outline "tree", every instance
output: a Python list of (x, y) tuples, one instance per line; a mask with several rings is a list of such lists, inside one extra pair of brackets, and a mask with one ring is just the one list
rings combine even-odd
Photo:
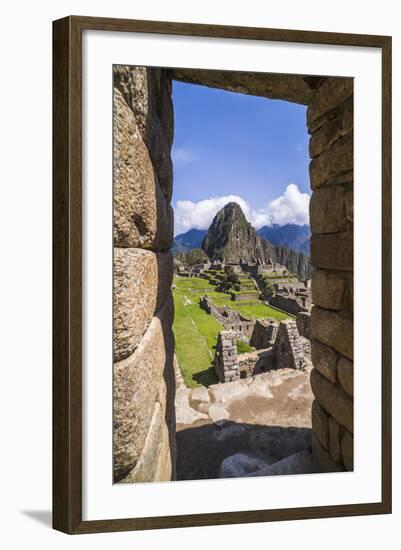
[(184, 252), (181, 252), (174, 256), (174, 267), (177, 268), (180, 266), (187, 267), (187, 261), (186, 256)]
[(274, 287), (272, 283), (266, 279), (264, 279), (263, 282), (263, 296), (266, 300), (270, 297), (274, 295)]
[(232, 267), (227, 267), (222, 280), (220, 284), (219, 285), (218, 290), (222, 291), (223, 292), (227, 292), (239, 285), (239, 280), (238, 276), (235, 272)]
[(208, 257), (203, 250), (198, 248), (195, 248), (185, 253), (187, 265), (192, 266), (198, 264), (205, 263), (209, 261)]

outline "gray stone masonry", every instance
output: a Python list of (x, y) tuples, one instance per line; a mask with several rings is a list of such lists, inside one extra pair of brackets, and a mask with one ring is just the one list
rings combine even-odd
[[(243, 378), (247, 378), (275, 368), (281, 368), (302, 369), (310, 364), (310, 346), (308, 340), (299, 335), (295, 320), (287, 320), (281, 322), (278, 327), (274, 345), (266, 348), (243, 354), (238, 355), (236, 347), (237, 333), (233, 331), (223, 331), (219, 333), (214, 362), (216, 374), (221, 382), (227, 382)], [(263, 326), (259, 320), (259, 326)], [(265, 329), (270, 328), (269, 324)]]
[(217, 341), (215, 358), (214, 360), (215, 370), (220, 382), (227, 382), (236, 380), (240, 378), (240, 374), (236, 344), (237, 334), (232, 331), (221, 331), (218, 336), (218, 341)]
[(306, 366), (304, 339), (300, 337), (295, 320), (285, 320), (280, 323), (274, 346), (275, 360), (277, 368), (288, 368), (301, 369)]

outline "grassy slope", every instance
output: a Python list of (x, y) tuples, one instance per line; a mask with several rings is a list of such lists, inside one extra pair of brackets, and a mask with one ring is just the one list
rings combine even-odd
[(177, 356), (186, 385), (190, 387), (197, 387), (201, 385), (208, 385), (219, 382), (211, 366), (214, 356), (214, 349), (217, 339), (217, 334), (223, 327), (217, 322), (215, 318), (199, 308), (198, 301), (200, 295), (195, 294), (185, 289), (177, 288), (173, 291), (175, 310), (175, 315), (173, 328), (175, 336)]

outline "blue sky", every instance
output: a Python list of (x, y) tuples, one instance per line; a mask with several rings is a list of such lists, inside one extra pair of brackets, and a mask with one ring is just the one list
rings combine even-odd
[(174, 180), (173, 206), (175, 211), (175, 235), (192, 227), (207, 228), (217, 210), (230, 200), (238, 200), (248, 218), (257, 228), (270, 223), (306, 223), (310, 189), (308, 167), (309, 162), (306, 120), (306, 107), (283, 101), (271, 100), (189, 84), (173, 82), (173, 97), (175, 124), (173, 150)]

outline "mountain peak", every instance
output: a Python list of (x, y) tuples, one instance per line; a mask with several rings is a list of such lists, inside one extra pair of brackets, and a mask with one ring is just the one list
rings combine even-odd
[(219, 218), (225, 218), (238, 217), (238, 219), (244, 220), (248, 223), (246, 219), (245, 215), (241, 207), (238, 203), (232, 201), (228, 203), (222, 208), (216, 214), (214, 219)]
[(226, 210), (229, 211), (236, 211), (244, 215), (241, 207), (237, 202), (231, 201), (232, 202), (228, 202), (221, 210), (222, 211)]
[(219, 259), (229, 263), (239, 263), (241, 259), (248, 261), (254, 261), (259, 258), (263, 263), (269, 260), (272, 252), (270, 243), (264, 241), (257, 235), (255, 230), (247, 220), (241, 206), (235, 202), (230, 202), (225, 205), (215, 216), (211, 225), (202, 243), (202, 248), (211, 259)]

